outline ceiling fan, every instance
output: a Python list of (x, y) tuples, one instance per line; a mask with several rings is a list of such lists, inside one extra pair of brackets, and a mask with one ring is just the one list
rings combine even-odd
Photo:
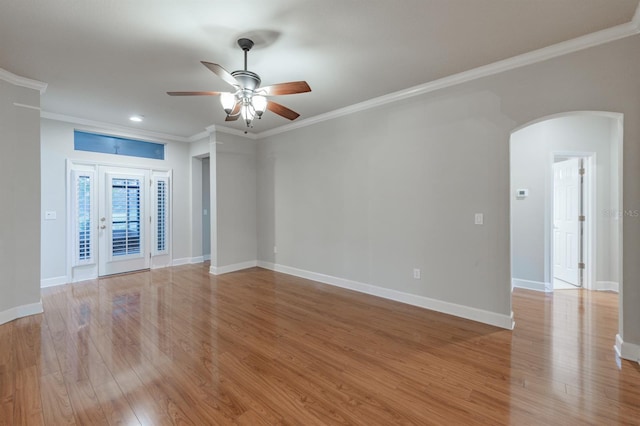
[(260, 88), (261, 80), (258, 74), (247, 70), (247, 54), (255, 44), (251, 39), (241, 38), (236, 42), (244, 52), (244, 70), (237, 70), (230, 73), (218, 64), (202, 61), (201, 63), (235, 89), (231, 92), (200, 91), (194, 92), (166, 92), (171, 96), (220, 96), (221, 104), (227, 115), (225, 121), (235, 121), (241, 116), (248, 127), (252, 127), (252, 121), (257, 116), (259, 120), (268, 108), (268, 110), (290, 120), (294, 120), (299, 117), (298, 113), (278, 103), (267, 99), (266, 97), (311, 92), (310, 88), (306, 81), (299, 81), (276, 84)]

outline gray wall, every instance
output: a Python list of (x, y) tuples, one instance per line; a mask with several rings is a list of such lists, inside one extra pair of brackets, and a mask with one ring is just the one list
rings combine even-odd
[(2, 152), (0, 156), (0, 197), (2, 204), (0, 211), (0, 314), (11, 309), (40, 302), (40, 222), (41, 218), (40, 187), (40, 119), (38, 110), (14, 106), (14, 103), (32, 106), (36, 108), (40, 107), (40, 93), (36, 90), (15, 86), (0, 80), (0, 141)]
[[(545, 214), (550, 219), (548, 202), (551, 198), (551, 164), (553, 152), (594, 152), (596, 156), (596, 219), (596, 281), (618, 282), (617, 259), (612, 256), (612, 243), (616, 229), (613, 217), (605, 212), (617, 209), (617, 200), (611, 197), (616, 194), (612, 189), (612, 176), (618, 173), (617, 141), (612, 140), (617, 121), (610, 117), (589, 114), (555, 118), (531, 125), (514, 133), (511, 139), (511, 202), (512, 274), (513, 278), (551, 284), (549, 250), (551, 242), (550, 233), (550, 223), (545, 223)], [(522, 200), (515, 200), (515, 191), (519, 188), (529, 188), (529, 196)]]
[[(504, 314), (510, 313), (509, 198), (509, 134), (517, 127), (552, 114), (586, 110), (620, 112), (625, 115), (624, 138), (624, 209), (638, 209), (640, 197), (640, 97), (640, 37), (636, 36), (360, 113), (265, 138), (259, 142), (258, 177), (259, 259), (311, 271), (332, 275)], [(640, 218), (624, 218), (623, 340), (640, 345), (640, 263), (636, 260), (640, 247)], [(484, 226), (473, 226), (473, 212), (485, 213)], [(422, 267), (423, 280), (411, 279), (412, 267)], [(279, 254), (272, 254), (275, 243)]]
[[(255, 261), (257, 257), (257, 239), (256, 220), (257, 214), (256, 185), (256, 142), (246, 138), (222, 133), (218, 133), (216, 137), (215, 170), (217, 217), (216, 231), (217, 235), (216, 261), (212, 261), (212, 265), (222, 267), (250, 261)], [(211, 173), (214, 173), (212, 160)]]
[[(506, 315), (510, 315), (509, 293), (502, 290), (510, 275), (507, 260), (509, 247), (508, 233), (499, 227), (508, 221), (508, 152), (501, 143), (509, 134), (511, 123), (501, 114), (499, 99), (488, 91), (454, 91), (447, 97), (417, 98), (272, 137), (260, 142), (259, 193), (273, 191), (272, 198), (261, 197), (259, 259), (279, 264)], [(474, 213), (484, 213), (484, 226), (474, 225)], [(413, 279), (413, 268), (422, 269), (422, 280)], [(273, 255), (274, 244), (279, 252)]]

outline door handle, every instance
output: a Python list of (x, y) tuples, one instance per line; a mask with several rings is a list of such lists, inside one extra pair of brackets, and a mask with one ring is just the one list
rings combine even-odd
[(105, 229), (106, 227), (106, 225), (102, 225), (101, 224), (100, 229)]

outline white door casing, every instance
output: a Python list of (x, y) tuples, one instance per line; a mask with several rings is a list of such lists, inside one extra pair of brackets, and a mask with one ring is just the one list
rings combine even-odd
[(573, 158), (568, 160), (562, 161), (553, 164), (554, 185), (553, 214), (554, 233), (553, 231), (554, 256), (553, 263), (554, 277), (576, 286), (580, 286), (580, 278), (578, 265), (580, 261), (580, 195), (581, 191), (580, 178), (580, 158)]
[[(128, 272), (144, 269), (165, 267), (172, 265), (172, 170), (146, 169), (107, 164), (67, 160), (67, 278), (68, 282), (84, 281), (106, 275)], [(124, 186), (114, 198), (114, 178), (116, 186)], [(127, 200), (123, 196), (123, 191), (136, 196)]]

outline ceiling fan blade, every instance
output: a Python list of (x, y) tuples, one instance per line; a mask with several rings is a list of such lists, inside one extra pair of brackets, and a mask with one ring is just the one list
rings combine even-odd
[(267, 102), (267, 109), (274, 113), (279, 115), (290, 120), (294, 120), (299, 117), (300, 114), (282, 105), (272, 101)]
[(233, 110), (231, 112), (225, 119), (225, 121), (237, 121), (240, 116), (240, 108), (241, 108), (239, 103), (236, 103)]
[(312, 90), (306, 81), (294, 81), (296, 82), (291, 82), (276, 84), (258, 89), (258, 93), (259, 92), (267, 96), (272, 96), (293, 94), (309, 92)]
[(207, 96), (217, 96), (224, 92), (206, 91), (195, 91), (193, 92), (167, 92), (168, 95), (173, 96), (200, 96), (198, 95)]
[(217, 64), (203, 61), (201, 63), (227, 83), (235, 87), (240, 87), (240, 84), (235, 78), (234, 76), (221, 66)]

